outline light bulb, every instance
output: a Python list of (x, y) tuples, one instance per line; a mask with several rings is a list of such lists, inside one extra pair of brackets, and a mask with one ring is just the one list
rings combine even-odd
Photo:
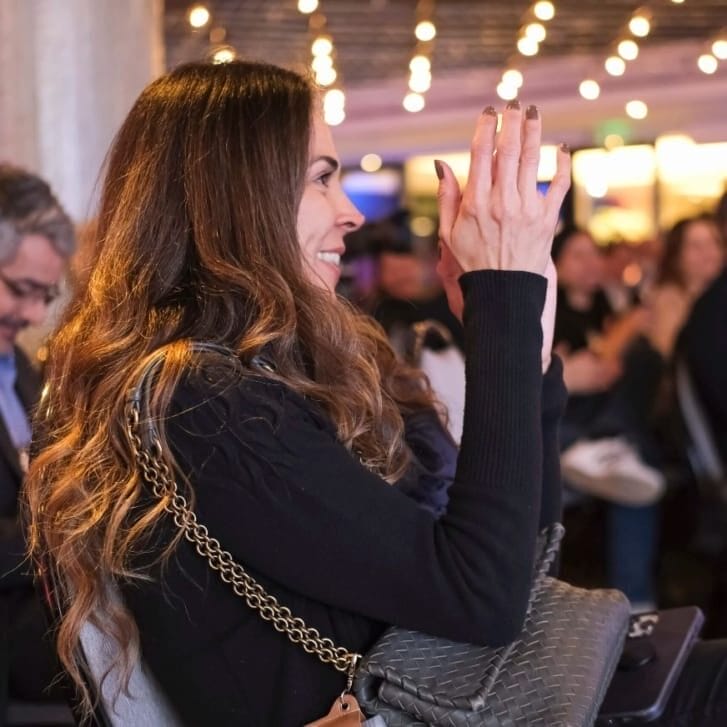
[(415, 35), (418, 40), (424, 42), (432, 40), (436, 35), (436, 27), (431, 21), (420, 21), (415, 28)]
[(319, 0), (298, 0), (298, 10), (303, 14), (308, 14), (312, 13), (317, 9), (319, 4)]
[(409, 86), (410, 90), (419, 93), (423, 93), (429, 90), (431, 86), (431, 73), (427, 72), (423, 73), (412, 74), (409, 81)]
[(623, 40), (618, 45), (617, 49), (620, 56), (625, 60), (631, 61), (637, 59), (639, 52), (639, 48), (636, 42), (632, 40)]
[(425, 99), (421, 94), (413, 92), (406, 95), (403, 100), (403, 106), (408, 112), (415, 113), (421, 111), (425, 105)]
[(704, 54), (698, 57), (697, 65), (703, 73), (710, 75), (715, 73), (719, 64), (717, 59), (712, 54)]
[(431, 67), (431, 62), (426, 56), (422, 55), (416, 55), (410, 60), (409, 67), (413, 74), (414, 73), (424, 71), (430, 71)]
[(579, 88), (580, 95), (587, 100), (594, 100), (598, 98), (600, 94), (600, 86), (595, 80), (587, 79), (580, 83)]
[(191, 8), (188, 15), (188, 19), (191, 26), (195, 28), (200, 28), (205, 26), (210, 21), (210, 12), (204, 5), (196, 5)]
[(316, 56), (321, 55), (331, 55), (333, 48), (332, 40), (326, 36), (320, 36), (313, 41), (311, 48), (312, 54)]
[(522, 55), (529, 56), (533, 56), (537, 54), (539, 49), (539, 45), (537, 41), (527, 36), (523, 36), (518, 40), (517, 45), (518, 50)]
[(540, 20), (545, 21), (551, 20), (555, 14), (555, 8), (552, 2), (548, 0), (539, 0), (533, 8), (534, 15)]
[(525, 36), (533, 39), (539, 43), (545, 39), (546, 35), (546, 29), (541, 23), (535, 22), (529, 24), (525, 27), (524, 32)]
[(727, 40), (721, 39), (717, 39), (712, 45), (711, 49), (714, 56), (719, 59), (723, 60), (727, 59)]
[(628, 116), (634, 119), (640, 120), (645, 118), (648, 114), (648, 107), (643, 101), (637, 100), (630, 100), (625, 106), (625, 110)]
[(651, 28), (649, 19), (642, 15), (636, 15), (629, 21), (629, 29), (634, 36), (641, 37), (646, 37), (649, 33)]
[(215, 51), (212, 58), (213, 63), (218, 64), (230, 63), (235, 59), (236, 55), (234, 49), (228, 47), (224, 47)]
[(383, 162), (381, 157), (378, 154), (370, 153), (363, 156), (360, 162), (360, 166), (362, 170), (369, 173), (378, 171), (382, 166)]
[(512, 100), (516, 98), (518, 93), (517, 87), (508, 84), (503, 81), (497, 85), (496, 90), (499, 97), (504, 100)]
[(504, 72), (502, 77), (502, 81), (506, 84), (514, 87), (519, 89), (522, 85), (524, 80), (522, 74), (519, 70), (515, 69), (509, 69)]
[(609, 74), (613, 76), (620, 76), (624, 74), (626, 65), (623, 59), (618, 56), (609, 56), (604, 63), (604, 67)]

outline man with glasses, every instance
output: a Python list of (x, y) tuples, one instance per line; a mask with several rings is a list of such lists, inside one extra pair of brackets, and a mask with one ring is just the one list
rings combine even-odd
[(16, 337), (25, 327), (41, 325), (47, 316), (50, 303), (57, 297), (59, 282), (75, 246), (73, 225), (46, 183), (37, 176), (5, 164), (0, 164), (0, 724), (4, 723), (8, 697), (32, 701), (48, 698), (46, 689), (55, 674), (48, 645), (41, 640), (46, 627), (33, 587), (31, 568), (25, 557), (25, 543), (19, 515), (19, 494), (27, 464), (27, 449), (31, 439), (31, 414), (40, 393), (40, 376), (16, 344)]

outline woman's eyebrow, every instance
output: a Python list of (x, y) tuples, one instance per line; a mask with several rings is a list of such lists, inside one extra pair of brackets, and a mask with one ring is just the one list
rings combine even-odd
[(339, 167), (339, 162), (334, 158), (330, 156), (326, 155), (321, 156), (317, 157), (310, 162), (309, 166), (311, 166), (319, 161), (323, 161), (327, 163), (332, 167), (333, 171), (336, 171)]

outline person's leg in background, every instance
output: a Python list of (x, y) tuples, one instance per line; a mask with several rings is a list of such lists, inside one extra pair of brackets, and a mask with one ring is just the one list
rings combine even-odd
[(624, 592), (631, 602), (635, 612), (653, 610), (656, 604), (654, 581), (658, 539), (658, 506), (632, 507), (611, 503), (607, 506), (606, 525), (606, 564), (608, 585)]

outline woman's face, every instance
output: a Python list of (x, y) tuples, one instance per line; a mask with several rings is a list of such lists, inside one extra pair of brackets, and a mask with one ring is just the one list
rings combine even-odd
[(706, 286), (718, 275), (724, 264), (724, 253), (719, 238), (716, 226), (706, 221), (697, 220), (689, 223), (685, 228), (682, 246), (679, 258), (679, 262), (684, 281), (688, 288)]
[(593, 293), (602, 285), (604, 268), (602, 257), (593, 240), (588, 234), (579, 232), (570, 236), (566, 241), (556, 262), (559, 285), (565, 289), (587, 294)]
[(357, 229), (363, 224), (364, 218), (348, 198), (342, 188), (340, 176), (340, 167), (330, 131), (317, 112), (313, 120), (309, 159), (304, 189), (297, 217), (297, 231), (305, 268), (311, 282), (333, 293), (340, 277), (340, 259), (345, 250), (344, 235)]

